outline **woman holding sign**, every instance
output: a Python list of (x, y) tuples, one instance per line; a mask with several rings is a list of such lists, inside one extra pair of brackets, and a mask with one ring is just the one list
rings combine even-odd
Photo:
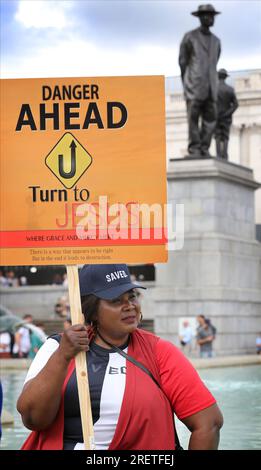
[(88, 373), (96, 450), (172, 450), (177, 446), (173, 416), (174, 412), (191, 432), (189, 449), (217, 449), (219, 440), (219, 430), (222, 425), (222, 416), (214, 398), (203, 383), (191, 364), (175, 346), (155, 335), (137, 328), (140, 321), (141, 312), (136, 289), (143, 287), (132, 282), (126, 265), (85, 265), (80, 272), (80, 287), (83, 313), (85, 318), (86, 325), (75, 325), (70, 327), (61, 335), (50, 337), (41, 348), (28, 371), (24, 387), (17, 406), (25, 425), (34, 431), (23, 446), (24, 450), (39, 449), (83, 449), (83, 441), (80, 412), (76, 380), (74, 358), (80, 351), (88, 351)]

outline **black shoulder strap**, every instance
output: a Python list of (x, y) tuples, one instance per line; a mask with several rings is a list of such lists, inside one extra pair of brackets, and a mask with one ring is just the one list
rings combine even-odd
[(47, 339), (53, 339), (57, 341), (59, 343), (60, 343), (62, 336), (62, 334), (60, 333), (55, 333), (53, 334), (48, 336)]
[[(100, 333), (98, 332), (97, 331), (97, 335), (109, 346), (114, 350), (118, 352), (119, 354), (138, 367), (150, 377), (162, 392), (168, 400), (169, 400), (159, 383), (153, 375), (146, 366), (145, 366), (134, 358), (126, 353), (118, 347), (110, 343), (102, 337)], [(175, 442), (176, 444), (175, 449), (178, 450), (183, 450), (179, 440), (174, 421), (173, 419), (174, 430), (175, 434)]]

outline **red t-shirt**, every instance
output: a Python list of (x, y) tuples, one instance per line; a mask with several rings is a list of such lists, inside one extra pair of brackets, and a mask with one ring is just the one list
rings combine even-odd
[(179, 349), (169, 342), (161, 339), (159, 339), (156, 346), (156, 355), (159, 367), (161, 382), (163, 389), (170, 401), (177, 417), (181, 420), (206, 408), (214, 404), (216, 400), (204, 384), (196, 371), (190, 362)]

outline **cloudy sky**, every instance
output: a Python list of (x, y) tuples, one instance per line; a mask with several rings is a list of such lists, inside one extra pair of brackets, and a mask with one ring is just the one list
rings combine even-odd
[[(199, 7), (200, 1), (160, 0), (66, 0), (1, 0), (1, 75), (5, 78), (32, 77), (135, 75), (150, 74), (179, 75), (178, 58), (179, 45), (184, 33), (199, 26), (198, 19), (190, 14)], [(218, 67), (225, 67), (230, 71), (260, 68), (261, 32), (261, 1), (227, 1), (213, 1), (216, 10), (223, 12), (216, 19), (213, 31), (222, 41), (222, 54)]]

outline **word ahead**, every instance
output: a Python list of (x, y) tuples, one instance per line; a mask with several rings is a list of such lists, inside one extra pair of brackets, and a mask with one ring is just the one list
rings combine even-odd
[[(88, 129), (91, 124), (96, 126), (100, 129), (109, 128), (107, 129), (119, 128), (123, 127), (127, 120), (127, 110), (123, 103), (119, 102), (107, 102), (106, 110), (107, 112), (106, 118), (103, 118), (96, 102), (91, 102), (88, 104), (83, 117), (83, 124), (74, 121), (80, 119), (80, 102), (71, 102), (69, 103), (56, 103), (52, 104), (52, 108), (47, 111), (45, 103), (39, 103), (39, 114), (36, 119), (29, 104), (22, 104), (15, 131), (21, 131), (24, 126), (29, 126), (32, 131), (40, 130), (42, 131), (46, 130), (46, 121), (50, 122), (51, 128), (54, 130), (66, 129), (64, 130), (81, 129)], [(63, 124), (61, 121), (61, 106), (63, 113)], [(106, 119), (106, 127), (104, 124), (104, 119)], [(36, 122), (39, 123), (37, 128)]]

